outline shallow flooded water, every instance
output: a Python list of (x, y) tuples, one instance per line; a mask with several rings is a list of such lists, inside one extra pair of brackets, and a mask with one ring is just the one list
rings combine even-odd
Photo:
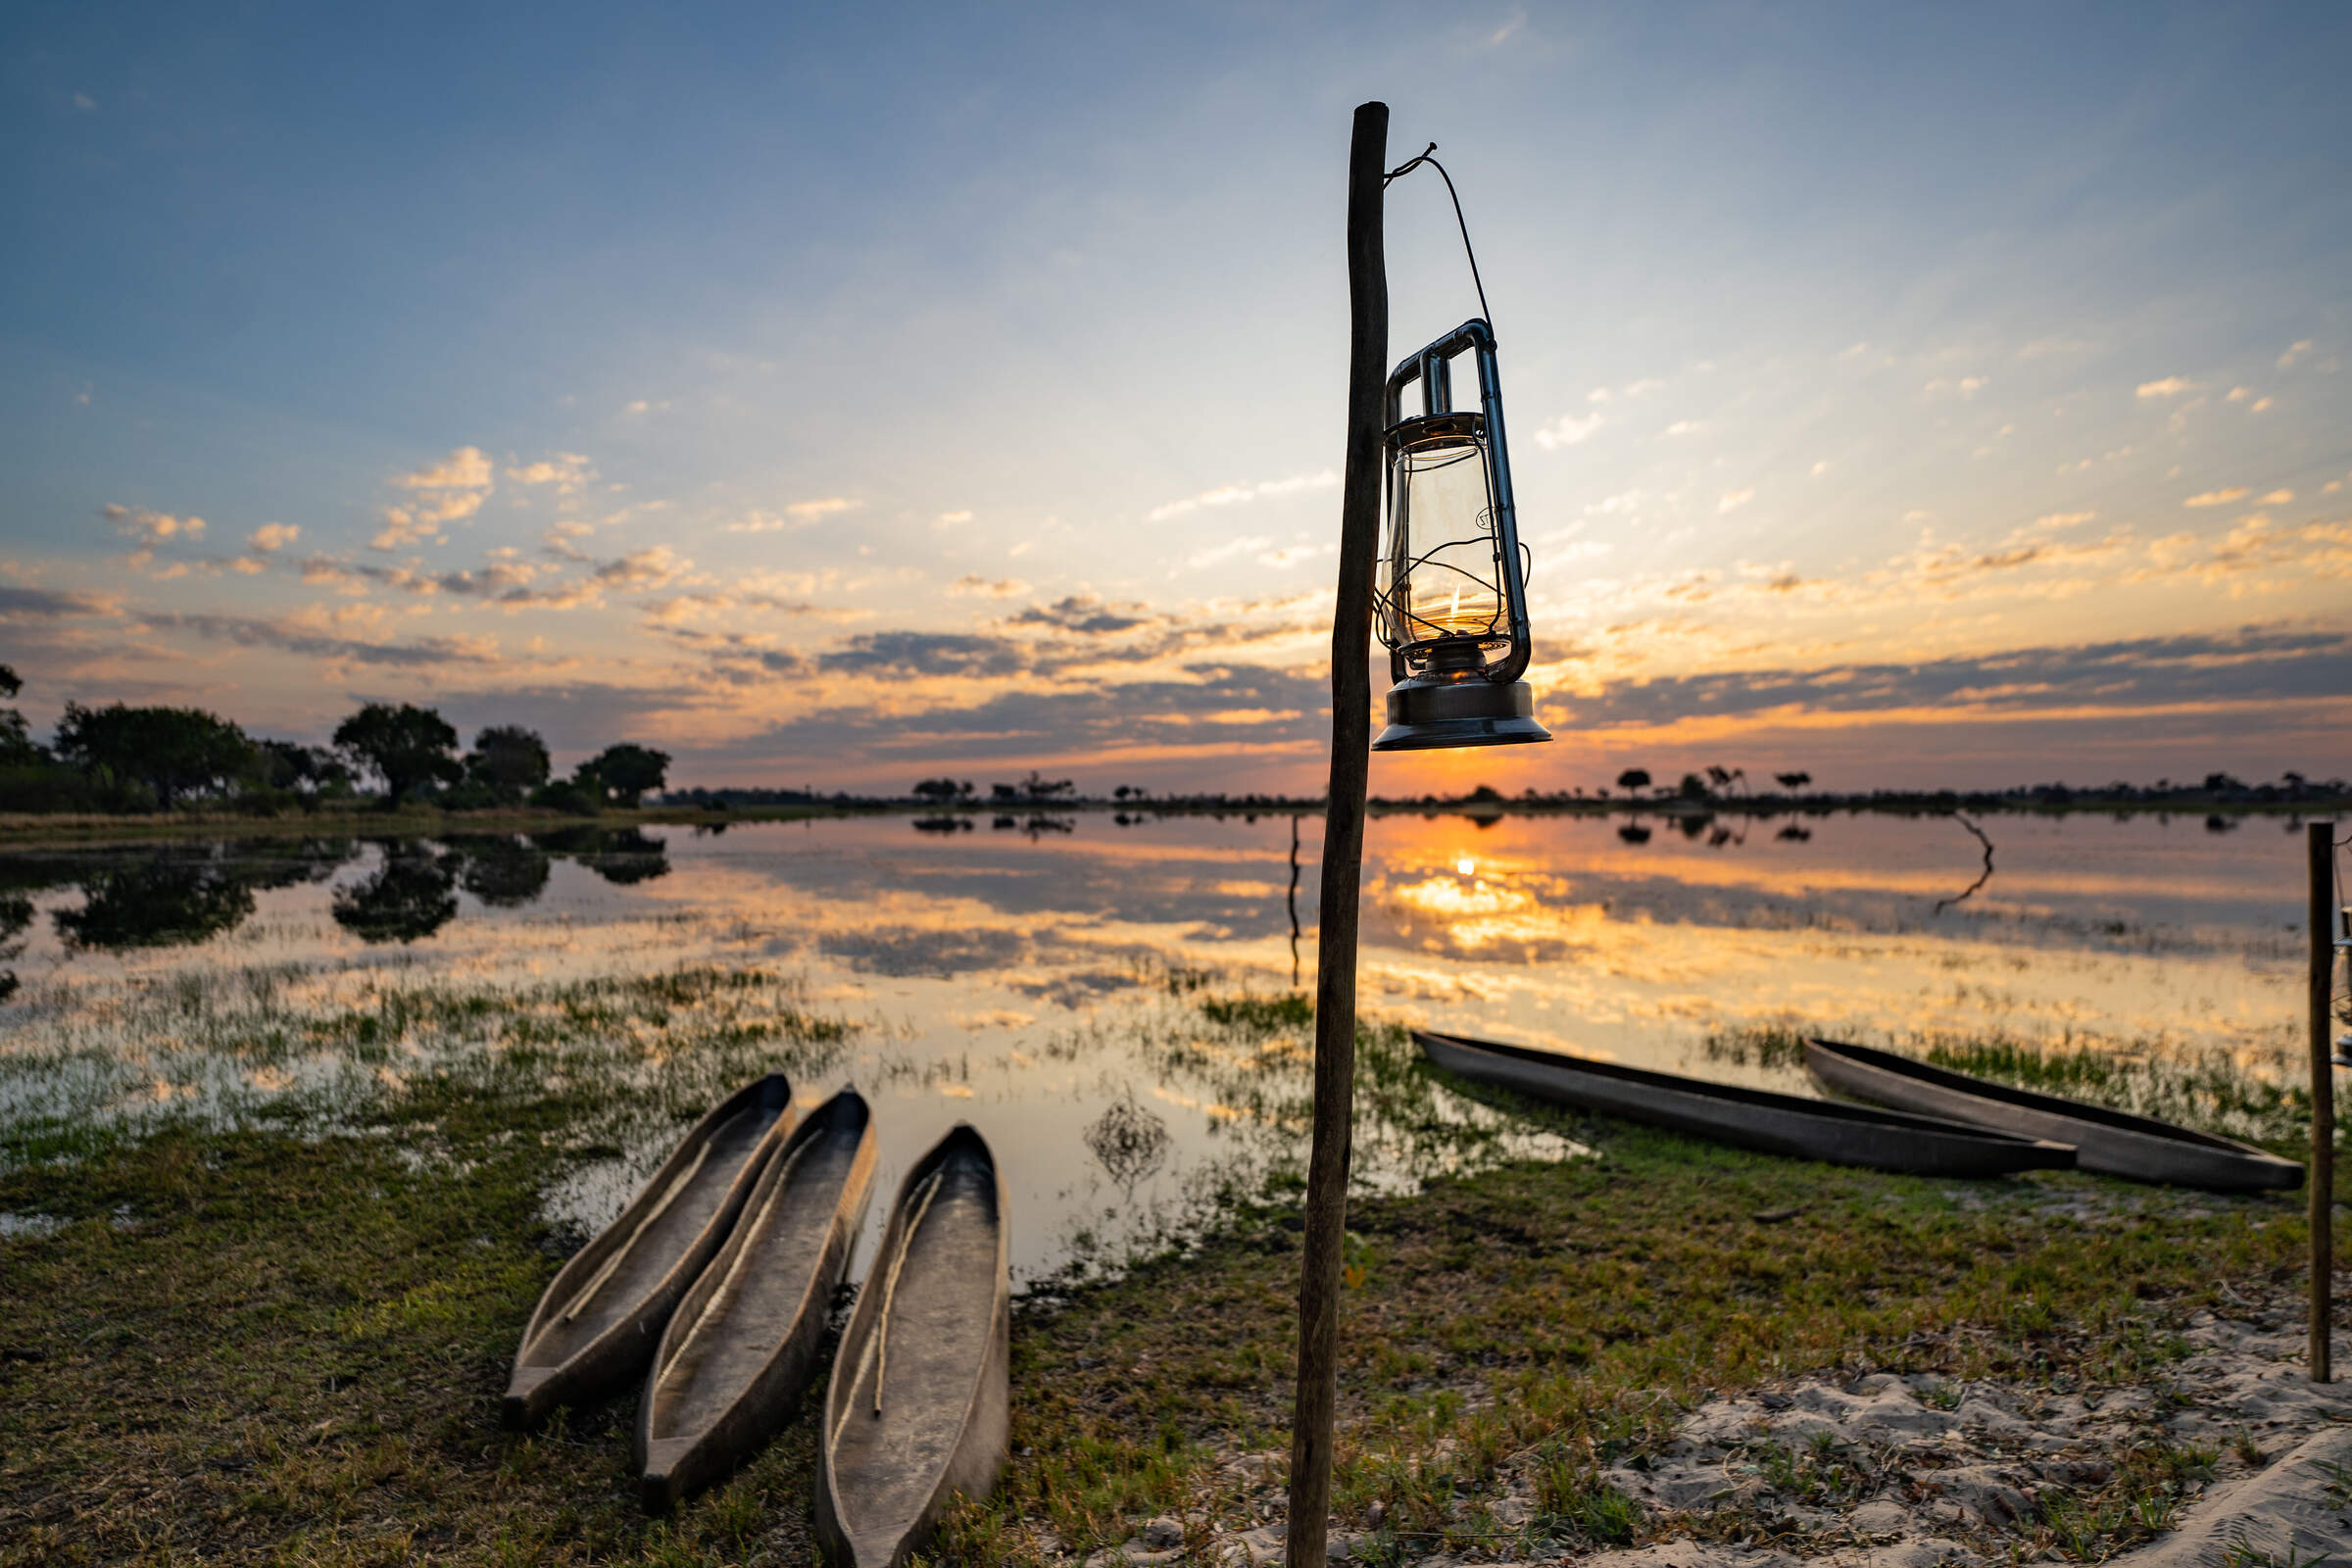
[[(867, 818), (695, 828), (580, 829), (418, 841), (274, 840), (7, 854), (0, 860), (1, 1120), (255, 1115), (299, 1099), (315, 1122), (447, 1060), (505, 1049), (480, 1020), (520, 997), (586, 1041), (562, 1071), (626, 1073), (658, 1107), (550, 1200), (557, 1217), (601, 1226), (677, 1134), (672, 1112), (767, 1050), (792, 1070), (804, 1104), (853, 1083), (876, 1103), (880, 1193), (956, 1120), (974, 1121), (996, 1147), (1013, 1201), (1015, 1261), (1024, 1276), (1104, 1262), (1301, 1158), (1311, 1026), (1291, 994), (1313, 984), (1320, 818), (1082, 814)], [(1706, 1048), (1711, 1035), (1773, 1025), (1891, 1044), (1957, 1036), (2229, 1055), (2253, 1073), (2282, 1071), (2300, 1049), (2304, 951), (2301, 833), (2284, 820), (2004, 816), (1983, 822), (1991, 856), (1959, 820), (1865, 815), (1772, 820), (1443, 814), (1376, 816), (1368, 831), (1360, 986), (1366, 1015), (1809, 1092), (1790, 1070)], [(1366, 1187), (1405, 1184), (1465, 1161), (1571, 1149), (1425, 1079), (1391, 1071), (1367, 1101), (1357, 1154)], [(770, 991), (637, 1014), (582, 1005), (566, 985), (682, 971), (772, 975)]]

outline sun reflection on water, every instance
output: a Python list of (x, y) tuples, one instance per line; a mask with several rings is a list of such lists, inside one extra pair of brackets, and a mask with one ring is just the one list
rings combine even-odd
[[(506, 994), (698, 966), (777, 976), (790, 1000), (730, 1002), (751, 1040), (775, 1006), (838, 1017), (850, 1033), (795, 1069), (804, 1103), (854, 1081), (877, 1102), (885, 1183), (956, 1119), (974, 1120), (994, 1141), (1016, 1194), (1015, 1252), (1029, 1273), (1179, 1219), (1213, 1182), (1296, 1159), (1302, 1131), (1312, 1024), (1273, 1004), (1291, 992), (1294, 918), (1311, 977), (1319, 820), (1302, 822), (1295, 906), (1290, 820), (1075, 816), (1061, 832), (913, 833), (899, 816), (531, 842), (514, 835), (436, 845), (215, 849), (151, 865), (138, 851), (0, 857), (0, 884), (26, 890), (37, 915), (0, 956), (23, 985), (0, 1008), (0, 1116), (241, 1114), (272, 1096), (381, 1097), (506, 1037), (424, 1014), (361, 1047), (255, 1046), (440, 987)], [(2262, 1065), (2294, 1049), (2302, 1004), (2297, 841), (2259, 823), (2222, 842), (2191, 821), (1996, 818), (1996, 875), (1964, 906), (1936, 909), (1981, 869), (1977, 844), (1938, 818), (1817, 818), (1807, 838), (1653, 815), (1646, 843), (1628, 843), (1615, 817), (1376, 816), (1367, 835), (1359, 986), (1366, 1014), (1800, 1090), (1786, 1068), (1706, 1058), (1710, 1032), (1774, 1023), (1881, 1042), (1964, 1033), (2139, 1050), (2218, 1049)], [(698, 1045), (687, 1014), (644, 1011), (597, 1023), (596, 1046), (636, 1074), (691, 1073)], [(661, 1122), (550, 1200), (584, 1225), (613, 1210), (673, 1132)], [(1465, 1156), (1370, 1117), (1358, 1143), (1367, 1185), (1409, 1183)], [(1086, 1139), (1116, 1107), (1124, 1149), (1164, 1123), (1166, 1157), (1113, 1174)], [(1434, 1116), (1498, 1132), (1496, 1113), (1432, 1086)], [(186, 889), (192, 909), (154, 922), (183, 945), (138, 936), (140, 907)], [(1250, 1027), (1214, 1022), (1200, 1004), (1235, 997), (1264, 1001)], [(1511, 1134), (1489, 1152), (1560, 1154), (1557, 1143)]]

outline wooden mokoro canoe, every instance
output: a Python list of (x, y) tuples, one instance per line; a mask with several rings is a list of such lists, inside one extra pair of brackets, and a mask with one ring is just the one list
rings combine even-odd
[(615, 1390), (642, 1376), (676, 1302), (723, 1242), (769, 1152), (790, 1132), (796, 1116), (786, 1076), (772, 1073), (727, 1099), (701, 1119), (614, 1222), (565, 1264), (544, 1293), (522, 1336), (502, 1411), (506, 1425), (518, 1430), (535, 1424), (560, 1404), (576, 1404)]
[(2076, 1154), (2068, 1145), (2009, 1135), (1936, 1117), (1852, 1105), (1712, 1082), (1529, 1048), (1416, 1031), (1415, 1036), (1432, 1062), (1460, 1076), (1586, 1109), (1604, 1112), (1766, 1152), (1918, 1174), (1982, 1178), (2032, 1169), (2072, 1167)]
[(908, 1171), (834, 1360), (821, 1442), (815, 1516), (819, 1540), (841, 1568), (898, 1568), (926, 1544), (954, 1494), (982, 1497), (992, 1492), (1009, 1454), (1009, 1292), (1007, 1205), (1004, 1186), (988, 1146), (975, 1128), (960, 1123)]
[(2227, 1191), (2292, 1189), (2305, 1179), (2302, 1165), (2227, 1138), (2058, 1096), (2012, 1087), (1859, 1045), (1811, 1039), (1806, 1046), (1807, 1066), (1815, 1078), (1833, 1090), (1877, 1103), (2075, 1145), (2082, 1169), (2144, 1180)]
[(646, 1508), (659, 1512), (739, 1463), (774, 1433), (798, 1407), (826, 1330), (833, 1293), (843, 1280), (868, 1206), (876, 1158), (876, 1140), (868, 1104), (855, 1090), (844, 1090), (805, 1118), (768, 1157), (727, 1241), (688, 1291), (662, 1336), (640, 1410), (636, 1444)]

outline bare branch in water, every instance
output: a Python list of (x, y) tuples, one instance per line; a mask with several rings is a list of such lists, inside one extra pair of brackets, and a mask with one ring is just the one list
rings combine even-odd
[(1952, 818), (1979, 840), (1983, 850), (1983, 870), (1971, 885), (1958, 895), (1936, 902), (1933, 912), (1938, 914), (1947, 908), (1967, 900), (1987, 883), (1994, 871), (1994, 848), (1992, 842), (1980, 826), (1958, 811), (1953, 811)]

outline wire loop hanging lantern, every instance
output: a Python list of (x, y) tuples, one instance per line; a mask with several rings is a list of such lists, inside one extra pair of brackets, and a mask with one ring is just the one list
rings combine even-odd
[[(1475, 318), (1399, 363), (1387, 382), (1386, 481), (1388, 522), (1375, 590), (1379, 636), (1390, 651), (1393, 687), (1387, 698), (1390, 724), (1371, 744), (1377, 752), (1549, 741), (1551, 736), (1533, 716), (1532, 688), (1521, 678), (1533, 654), (1525, 595), (1530, 557), (1518, 539), (1494, 335), (1484, 318)], [(1476, 356), (1480, 408), (1458, 411), (1450, 407), (1450, 361), (1466, 351)], [(1403, 392), (1417, 379), (1424, 412), (1403, 417)]]

